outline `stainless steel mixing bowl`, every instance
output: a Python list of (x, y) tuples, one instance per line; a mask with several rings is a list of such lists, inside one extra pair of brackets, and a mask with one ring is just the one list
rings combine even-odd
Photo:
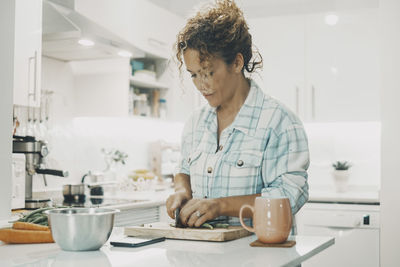
[(111, 234), (113, 227), (115, 214), (120, 211), (116, 209), (98, 208), (60, 208), (45, 211), (48, 215), (50, 228), (55, 241), (63, 250), (72, 251), (80, 251), (97, 250), (107, 241)]

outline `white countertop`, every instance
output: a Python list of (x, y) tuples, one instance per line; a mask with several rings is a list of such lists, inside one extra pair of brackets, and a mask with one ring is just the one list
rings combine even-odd
[[(255, 235), (232, 241), (222, 242), (190, 241), (184, 240), (167, 240), (159, 243), (137, 248), (123, 248), (110, 246), (108, 242), (98, 251), (80, 252), (70, 252), (61, 250), (57, 244), (44, 244), (12, 245), (0, 243), (0, 266), (4, 267), (15, 266), (39, 266), (43, 267), (52, 266), (72, 266), (76, 267), (83, 266), (87, 267), (92, 266), (100, 267), (121, 266), (144, 266), (148, 267), (157, 266), (228, 266), (232, 267), (239, 266), (295, 266), (324, 250), (334, 244), (334, 237), (300, 236), (289, 237), (296, 240), (296, 245), (290, 248), (270, 248), (250, 247), (249, 244), (256, 239)], [(115, 228), (111, 238), (122, 235), (122, 228)]]
[(334, 187), (324, 186), (314, 186), (310, 185), (309, 196), (309, 202), (332, 202), (355, 203), (376, 204), (380, 204), (379, 193), (379, 188), (371, 186), (350, 186), (346, 192), (336, 192)]

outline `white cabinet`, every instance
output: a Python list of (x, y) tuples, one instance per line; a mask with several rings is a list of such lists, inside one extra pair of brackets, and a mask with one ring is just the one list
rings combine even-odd
[(249, 20), (250, 28), (254, 38), (255, 45), (259, 48), (264, 60), (264, 68), (261, 75), (266, 92), (280, 100), (305, 121), (362, 121), (379, 120), (379, 78), (378, 12), (378, 8), (358, 8), (345, 10), (338, 10), (333, 14), (338, 16), (337, 25), (328, 25), (324, 20), (329, 13), (316, 13), (297, 15), (269, 17)]
[(136, 226), (144, 224), (152, 223), (160, 221), (160, 211), (162, 206), (153, 206), (155, 207), (137, 208), (120, 208), (120, 213), (117, 213), (115, 220), (115, 226), (121, 227), (126, 226)]
[(250, 31), (253, 36), (253, 41), (260, 53), (263, 59), (263, 70), (261, 73), (261, 86), (266, 93), (278, 99), (293, 111), (301, 117), (303, 117), (304, 111), (304, 61), (305, 54), (304, 53), (304, 16), (284, 16), (282, 17), (275, 17), (254, 19), (249, 21), (250, 27)]
[(27, 106), (40, 107), (41, 78), (41, 54), (42, 32), (42, 0), (15, 0), (15, 35), (14, 58), (14, 104), (18, 105)]
[(305, 64), (305, 74), (307, 99), (312, 102), (307, 104), (307, 120), (318, 121), (356, 121), (379, 120), (379, 54), (378, 31), (378, 9), (361, 9), (337, 11), (338, 21), (336, 25), (332, 26), (325, 23), (325, 13), (306, 15), (305, 31), (306, 37), (305, 53), (306, 57)]
[(344, 266), (342, 267), (363, 266), (374, 267), (379, 266), (379, 237), (380, 233), (379, 212), (379, 206), (362, 204), (360, 205), (328, 203), (307, 203), (296, 215), (298, 235), (315, 236), (331, 236), (335, 237), (335, 245), (323, 252), (311, 258), (303, 263), (302, 266), (307, 267), (315, 267), (322, 266), (327, 267)]

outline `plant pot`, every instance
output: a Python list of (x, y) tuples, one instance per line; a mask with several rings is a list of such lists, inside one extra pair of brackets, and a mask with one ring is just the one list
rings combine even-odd
[(347, 170), (334, 170), (332, 173), (332, 174), (334, 181), (335, 187), (337, 192), (346, 192), (348, 189), (349, 171)]

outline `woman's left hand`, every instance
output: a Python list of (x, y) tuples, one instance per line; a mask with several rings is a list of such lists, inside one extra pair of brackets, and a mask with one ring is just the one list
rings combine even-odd
[(186, 225), (190, 227), (200, 227), (204, 223), (209, 220), (215, 219), (220, 216), (220, 201), (217, 199), (191, 199), (181, 209), (179, 217), (182, 223), (182, 224)]

